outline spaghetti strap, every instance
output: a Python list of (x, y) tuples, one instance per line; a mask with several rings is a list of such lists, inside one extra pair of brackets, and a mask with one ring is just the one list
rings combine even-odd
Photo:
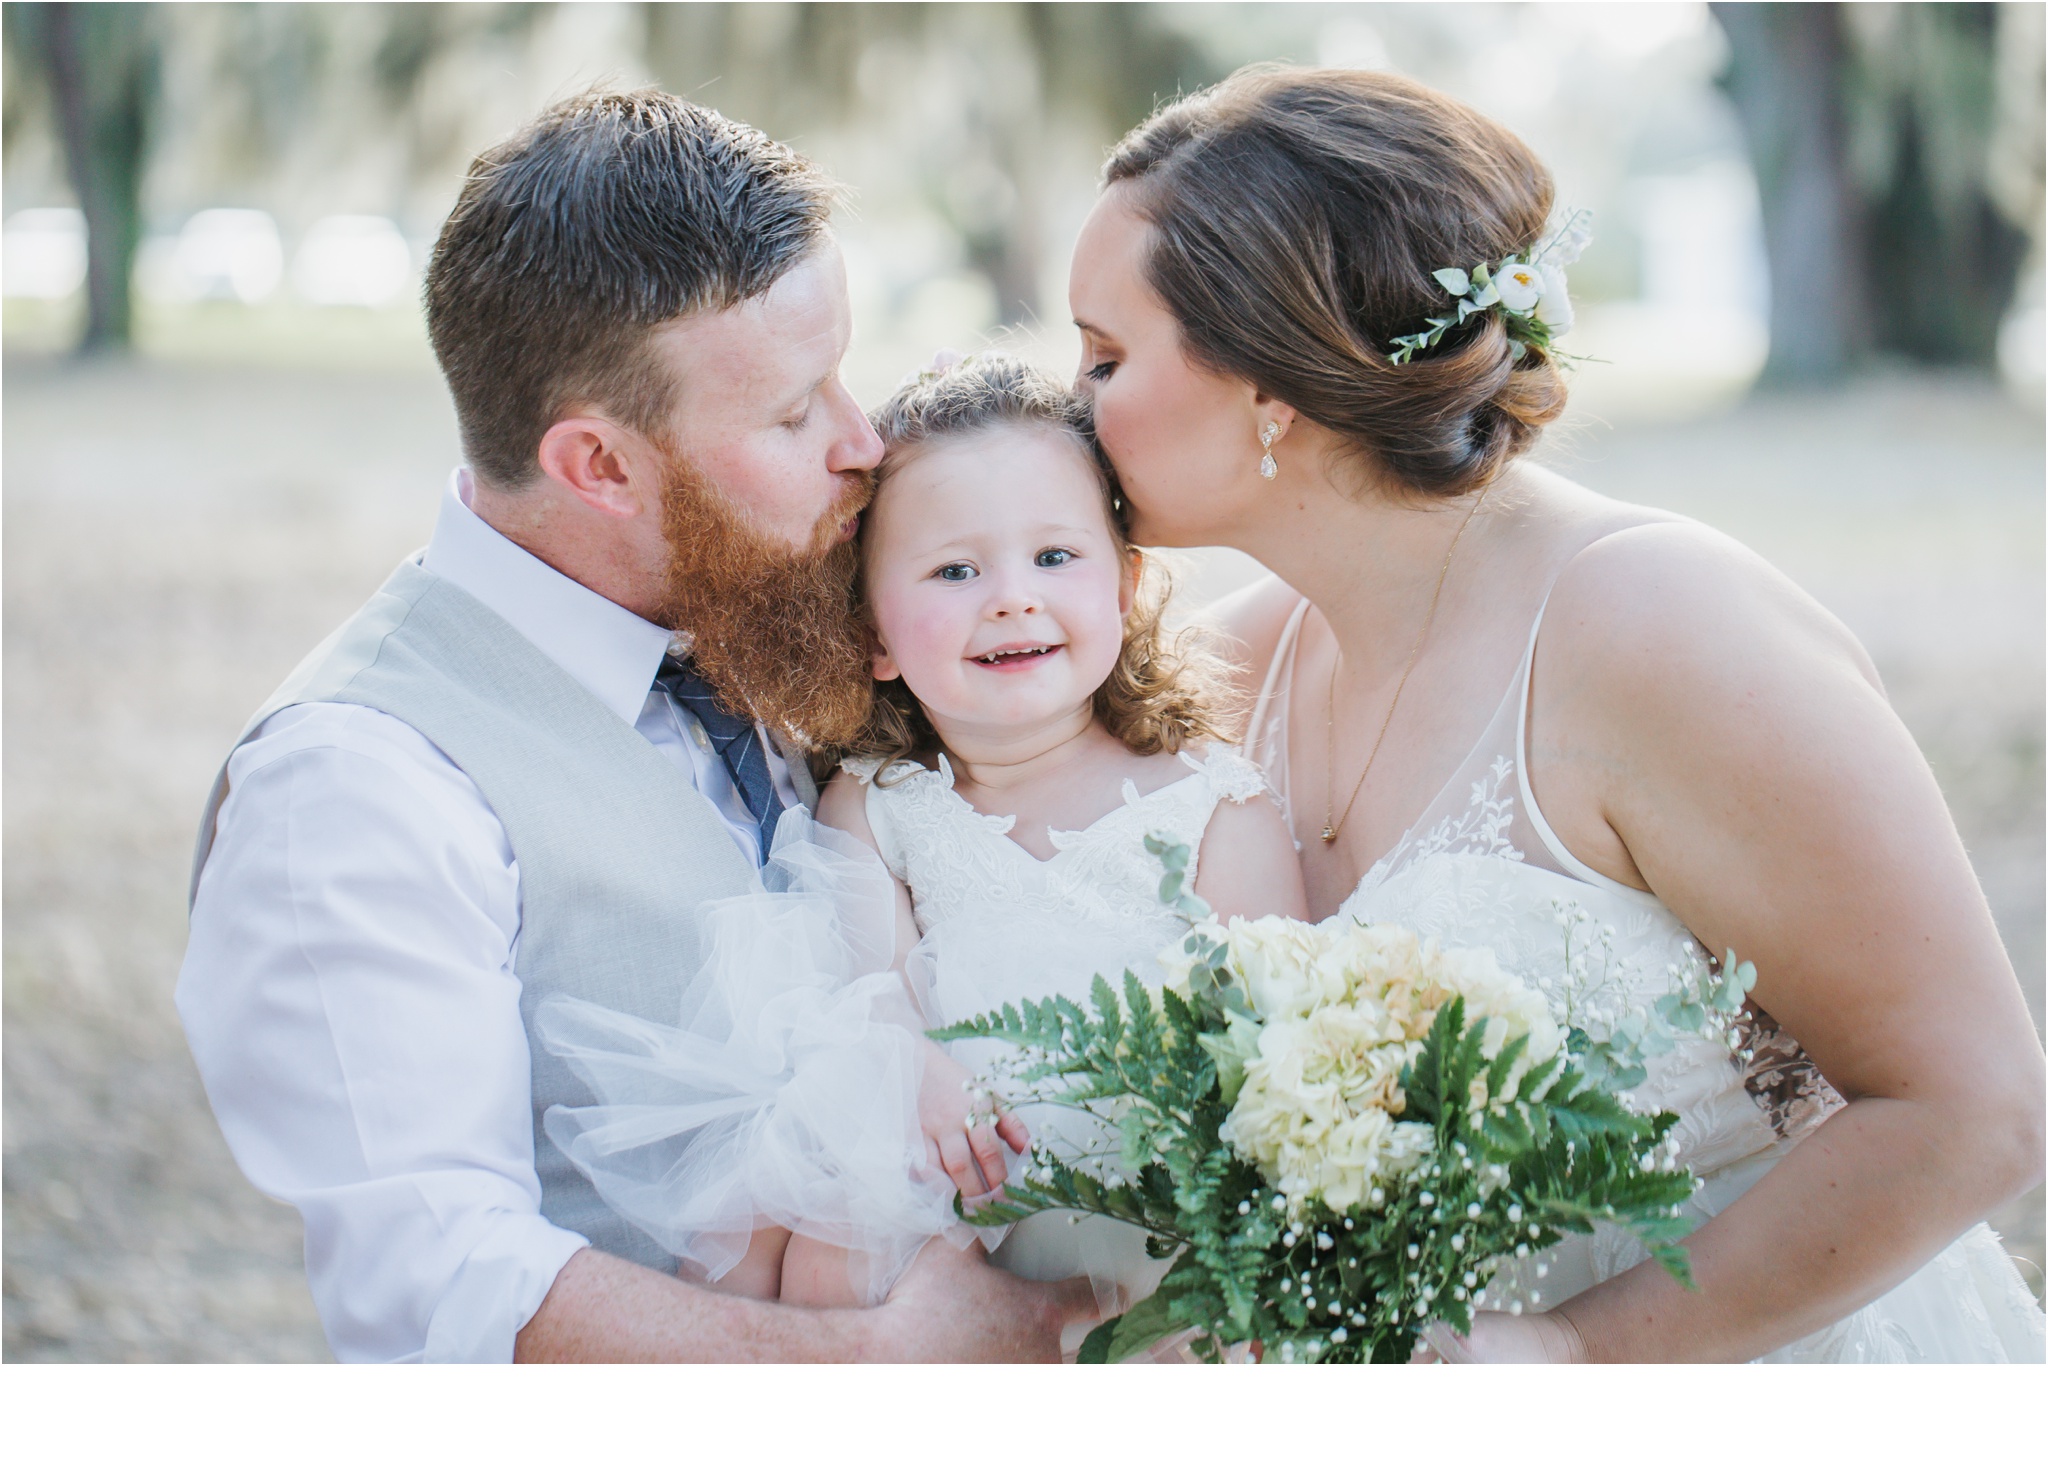
[(1265, 730), (1276, 692), (1283, 682), (1290, 682), (1300, 631), (1311, 602), (1302, 596), (1285, 623), (1269, 664), (1247, 726), (1244, 742), (1246, 749), (1255, 747)]
[[(1242, 743), (1243, 752), (1264, 770), (1269, 794), (1292, 832), (1288, 760), (1289, 710), (1292, 698), (1293, 674), (1302, 626), (1311, 603), (1303, 596), (1289, 615), (1278, 640), (1250, 716)], [(1298, 852), (1302, 846), (1298, 836), (1294, 842)]]

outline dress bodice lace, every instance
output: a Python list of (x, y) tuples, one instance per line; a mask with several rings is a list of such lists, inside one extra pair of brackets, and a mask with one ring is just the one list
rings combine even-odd
[[(1483, 947), (1546, 996), (1556, 1017), (1602, 1039), (1621, 1018), (1646, 1011), (1709, 956), (1660, 898), (1614, 881), (1577, 860), (1555, 835), (1534, 796), (1528, 770), (1527, 726), (1532, 668), (1543, 616), (1539, 608), (1517, 671), (1476, 745), (1424, 813), (1365, 874), (1333, 918), (1397, 923), (1449, 947)], [(1637, 1106), (1676, 1112), (1680, 1156), (1705, 1182), (1692, 1207), (1704, 1219), (1728, 1204), (1843, 1103), (1801, 1048), (1762, 1011), (1745, 1012), (1727, 1043), (1690, 1035), (1647, 1064), (1648, 1077), (1631, 1095)], [(2020, 1357), (2040, 1358), (2040, 1310), (1987, 1229), (1978, 1226), (1892, 1296), (1771, 1357), (1809, 1359), (1995, 1358), (2009, 1355), (2018, 1340)], [(1539, 1304), (1561, 1300), (1643, 1260), (1634, 1239), (1603, 1228), (1589, 1238), (1570, 1238), (1508, 1279), (1507, 1291)], [(1245, 744), (1289, 821), (1288, 723), (1305, 599), (1287, 622), (1254, 711)], [(1937, 1272), (1978, 1279), (1997, 1296), (1989, 1303), (1975, 1291), (1952, 1306), (1918, 1298), (1910, 1328), (1882, 1310)], [(1950, 1323), (1929, 1324), (1928, 1306)]]
[[(1602, 1039), (1627, 1014), (1645, 1011), (1709, 956), (1658, 897), (1615, 882), (1577, 860), (1553, 833), (1529, 785), (1526, 746), (1530, 677), (1543, 614), (1539, 611), (1516, 673), (1477, 743), (1422, 815), (1369, 870), (1339, 908), (1338, 917), (1404, 925), (1447, 946), (1485, 947), (1547, 997), (1557, 1017)], [(1765, 1044), (1756, 1085), (1742, 1055), (1713, 1040), (1689, 1036), (1655, 1062), (1634, 1098), (1645, 1107), (1678, 1112), (1681, 1152), (1697, 1170), (1718, 1169), (1808, 1130), (1842, 1103), (1809, 1061), (1760, 1014), (1751, 1014), (1742, 1033)], [(1287, 710), (1305, 600), (1287, 623), (1246, 745), (1261, 757), (1278, 798), (1286, 787)]]
[[(866, 784), (865, 812), (886, 866), (909, 887), (921, 940), (907, 962), (905, 975), (934, 1027), (1014, 1004), (1061, 995), (1081, 1001), (1098, 973), (1114, 982), (1127, 970), (1151, 987), (1163, 979), (1157, 956), (1187, 933), (1187, 919), (1157, 896), (1163, 867), (1144, 847), (1148, 834), (1189, 847), (1188, 885), (1198, 877), (1203, 834), (1219, 801), (1242, 802), (1265, 791), (1257, 766), (1231, 748), (1212, 744), (1201, 759), (1182, 753), (1188, 776), (1144, 795), (1126, 780), (1123, 803), (1082, 830), (1049, 832), (1056, 854), (1042, 861), (1009, 837), (1014, 818), (982, 814), (955, 790), (951, 764), (880, 773), (874, 761), (848, 761), (845, 769)], [(1047, 1213), (1024, 1219), (994, 1253), (995, 1262), (1023, 1276), (1044, 1279), (1086, 1275), (1094, 1281), (1101, 1306), (1114, 1313), (1155, 1285), (1168, 1264), (1146, 1256), (1143, 1233), (1119, 1221)], [(1092, 1116), (1067, 1107), (1024, 1104), (1015, 1110), (1037, 1138), (1079, 1165), (1111, 1165), (1118, 1147), (1113, 1129)], [(952, 1043), (956, 1058), (984, 1073), (1006, 1054), (992, 1039)]]
[[(1142, 796), (1130, 780), (1123, 782), (1124, 802), (1082, 830), (1048, 832), (1056, 854), (1042, 861), (1009, 837), (1015, 817), (982, 814), (955, 790), (951, 766), (942, 754), (937, 769), (901, 765), (881, 775), (874, 760), (849, 761), (845, 768), (866, 785), (866, 813), (886, 865), (910, 889), (918, 928), (926, 938), (981, 947), (1017, 936), (1020, 920), (1063, 949), (1092, 947), (1094, 967), (1113, 976), (1126, 965), (1147, 974), (1157, 953), (1187, 931), (1187, 921), (1157, 898), (1162, 866), (1143, 846), (1148, 834), (1190, 847), (1189, 886), (1198, 875), (1202, 835), (1219, 800), (1243, 801), (1264, 791), (1264, 779), (1254, 764), (1233, 749), (1213, 745), (1202, 759), (1182, 753), (1189, 775)], [(1017, 992), (1000, 1000), (1043, 995)]]

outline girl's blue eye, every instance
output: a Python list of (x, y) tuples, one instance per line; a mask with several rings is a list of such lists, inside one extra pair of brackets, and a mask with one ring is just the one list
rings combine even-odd
[(1073, 552), (1063, 548), (1048, 548), (1037, 553), (1034, 563), (1040, 568), (1056, 568), (1070, 562), (1074, 557)]
[(950, 583), (964, 583), (976, 577), (979, 573), (972, 565), (957, 562), (942, 566), (933, 573), (941, 580)]
[(1086, 374), (1089, 379), (1096, 382), (1106, 381), (1115, 369), (1117, 363), (1111, 361), (1101, 363), (1088, 369)]

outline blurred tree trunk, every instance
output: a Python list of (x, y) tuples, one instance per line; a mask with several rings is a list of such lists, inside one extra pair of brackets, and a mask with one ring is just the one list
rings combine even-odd
[(1997, 49), (2015, 38), (2001, 35), (2001, 14), (2038, 7), (1994, 4), (1852, 5), (1843, 17), (1851, 47), (1848, 91), (1851, 174), (1867, 201), (1869, 304), (1876, 346), (1925, 362), (1988, 365), (1995, 360), (1998, 329), (2012, 298), (2028, 241), (2026, 230), (1999, 210), (1992, 172), (2000, 105), (2023, 106), (2026, 99), (1999, 94)]
[(1730, 44), (1730, 64), (1723, 83), (1743, 123), (1759, 185), (1771, 282), (1769, 381), (1819, 381), (1837, 377), (1876, 350), (1930, 363), (1988, 366), (1995, 360), (1998, 327), (2015, 289), (2028, 235), (1993, 199), (2011, 191), (1992, 178), (1999, 107), (2038, 105), (2038, 99), (2006, 97), (1995, 85), (2000, 6), (1985, 4), (1718, 4), (1711, 6)]
[(1770, 280), (1770, 347), (1766, 378), (1809, 380), (1837, 376), (1868, 342), (1860, 310), (1863, 293), (1854, 199), (1845, 176), (1841, 94), (1843, 40), (1833, 5), (1743, 3), (1712, 6), (1728, 40), (1732, 59), (1724, 82), (1744, 127), (1758, 183)]
[(132, 268), (141, 230), (140, 209), (149, 115), (156, 83), (156, 51), (148, 7), (137, 4), (59, 4), (23, 8), (39, 12), (50, 88), (71, 182), (87, 224), (87, 327), (78, 348), (82, 353), (126, 347), (131, 339)]

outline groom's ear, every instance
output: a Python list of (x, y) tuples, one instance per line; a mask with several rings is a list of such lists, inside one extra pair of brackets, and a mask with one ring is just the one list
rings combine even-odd
[(570, 417), (555, 422), (542, 437), (537, 456), (542, 472), (597, 512), (621, 518), (631, 517), (646, 509), (645, 484), (636, 483), (636, 445), (616, 423), (597, 417)]

